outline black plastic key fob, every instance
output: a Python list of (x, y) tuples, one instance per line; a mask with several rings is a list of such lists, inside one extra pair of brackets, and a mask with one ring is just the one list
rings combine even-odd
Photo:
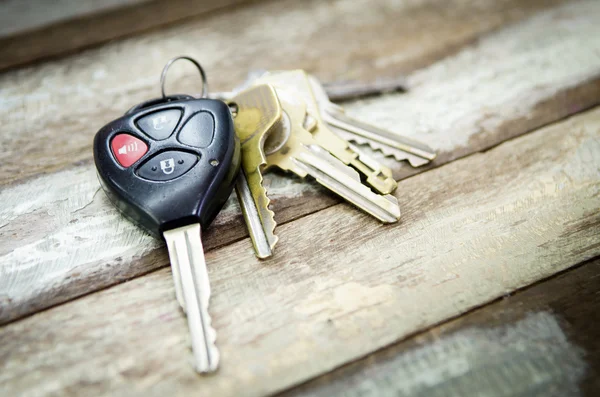
[(157, 237), (162, 236), (162, 231), (199, 222), (203, 229), (207, 228), (220, 210), (232, 191), (240, 165), (240, 147), (229, 108), (224, 102), (210, 99), (198, 99), (185, 95), (178, 95), (148, 101), (134, 107), (122, 117), (111, 122), (98, 131), (94, 140), (94, 157), (100, 182), (112, 202), (130, 219)]

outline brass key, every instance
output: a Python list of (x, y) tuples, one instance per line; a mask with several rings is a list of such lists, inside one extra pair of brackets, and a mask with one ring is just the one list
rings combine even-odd
[(276, 92), (283, 110), (283, 116), (279, 126), (266, 140), (264, 149), (267, 156), (267, 168), (277, 167), (285, 171), (292, 172), (303, 178), (310, 174), (321, 184), (378, 219), (385, 223), (394, 223), (400, 218), (400, 211), (396, 198), (389, 194), (379, 195), (361, 183), (359, 174), (352, 168), (346, 165), (321, 146), (315, 137), (317, 133), (308, 130), (320, 128), (315, 118), (307, 112), (307, 106), (303, 99), (297, 93), (280, 88), (276, 88)]
[(268, 164), (263, 149), (265, 141), (270, 133), (278, 127), (282, 116), (280, 104), (274, 89), (268, 85), (257, 85), (234, 96), (229, 102), (234, 112), (234, 126), (241, 143), (242, 162), (241, 169), (236, 185), (236, 191), (255, 251), (257, 257), (262, 258), (270, 257), (278, 238), (274, 233), (276, 225), (274, 214), (268, 207), (270, 201), (263, 185), (262, 169)]
[(397, 182), (393, 179), (391, 170), (372, 159), (362, 152), (358, 152), (343, 139), (330, 130), (322, 119), (306, 73), (301, 70), (267, 73), (253, 81), (253, 85), (262, 84), (270, 84), (277, 88), (292, 90), (302, 98), (306, 105), (308, 113), (316, 120), (317, 127), (311, 132), (315, 142), (345, 164), (353, 167), (366, 177), (366, 183), (382, 194), (390, 194), (397, 188)]
[(416, 167), (424, 165), (435, 159), (436, 155), (435, 151), (423, 143), (408, 138), (395, 133), (360, 121), (349, 117), (345, 113), (343, 108), (331, 102), (324, 88), (314, 76), (309, 76), (311, 87), (317, 101), (322, 119), (339, 135), (346, 140), (360, 145), (367, 144), (374, 150), (380, 150), (385, 156), (393, 156), (397, 161), (408, 160), (412, 167)]

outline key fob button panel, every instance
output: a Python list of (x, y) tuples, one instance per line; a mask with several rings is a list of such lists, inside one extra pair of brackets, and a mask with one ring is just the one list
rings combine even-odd
[(147, 135), (155, 140), (163, 140), (167, 138), (172, 134), (180, 120), (183, 112), (179, 109), (168, 109), (159, 111), (143, 116), (136, 121), (137, 127)]
[(111, 142), (111, 148), (113, 155), (118, 163), (125, 168), (129, 167), (145, 155), (148, 151), (148, 146), (140, 139), (129, 134), (121, 133), (114, 137)]
[(160, 153), (152, 157), (138, 168), (137, 173), (142, 178), (153, 181), (167, 181), (172, 180), (181, 176), (190, 170), (198, 161), (198, 156), (194, 154), (182, 151), (177, 151), (173, 150)]
[[(194, 99), (190, 97), (167, 97), (148, 101), (135, 106), (123, 116), (110, 122), (99, 130), (94, 139), (94, 158), (100, 183), (110, 199), (124, 215), (157, 237), (162, 238), (162, 231), (199, 222), (203, 229), (207, 228), (228, 198), (233, 188), (241, 161), (239, 140), (235, 134), (232, 116), (228, 106), (224, 102), (210, 99)], [(149, 138), (140, 121), (148, 117), (173, 110), (181, 112), (174, 130), (167, 138), (160, 140)], [(185, 128), (195, 129), (194, 134), (203, 135), (192, 142), (192, 138), (180, 140), (180, 136), (187, 136), (188, 132), (180, 133)], [(133, 158), (124, 160), (120, 156), (136, 154)], [(132, 151), (122, 146), (133, 144)]]
[(195, 114), (188, 119), (177, 136), (180, 143), (194, 147), (201, 148), (205, 148), (209, 146), (213, 140), (214, 136), (215, 124), (214, 119), (211, 113), (203, 111)]

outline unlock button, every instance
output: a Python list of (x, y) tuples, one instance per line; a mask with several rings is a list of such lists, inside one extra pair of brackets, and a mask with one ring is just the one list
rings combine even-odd
[(155, 181), (166, 181), (174, 179), (188, 172), (198, 161), (198, 156), (187, 152), (179, 151), (168, 151), (157, 154), (146, 162), (137, 170), (137, 174), (144, 179)]

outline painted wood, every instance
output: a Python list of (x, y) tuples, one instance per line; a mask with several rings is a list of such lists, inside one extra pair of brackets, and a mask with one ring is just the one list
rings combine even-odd
[[(418, 331), (458, 315), (600, 254), (600, 108), (583, 114), (423, 174), (400, 182), (398, 197), (404, 204), (411, 203), (401, 224), (382, 226), (342, 203), (280, 227), (281, 246), (272, 260), (262, 262), (254, 258), (247, 239), (207, 253), (213, 293), (211, 310), (223, 364), (216, 376), (200, 378), (189, 365), (188, 333), (176, 300), (169, 269), (164, 269), (31, 316), (0, 328), (0, 381), (7, 394), (62, 395), (72, 393), (100, 395), (183, 395), (256, 396), (277, 392), (355, 360)], [(554, 327), (552, 320), (535, 318), (510, 330), (514, 333), (536, 329), (543, 323)], [(560, 337), (555, 327), (549, 333)]]
[(182, 23), (187, 19), (200, 16), (242, 3), (245, 0), (222, 0), (218, 1), (200, 0), (39, 0), (3, 0), (0, 4), (0, 46), (2, 53), (0, 60), (0, 70), (11, 68), (51, 57), (62, 56), (105, 42), (170, 24)]
[[(159, 75), (167, 60), (177, 55), (188, 54), (198, 59), (207, 70), (211, 90), (229, 90), (244, 80), (248, 70), (303, 68), (315, 73), (326, 81), (344, 80), (371, 81), (377, 78), (395, 77), (428, 65), (508, 23), (529, 16), (537, 10), (560, 4), (563, 0), (441, 0), (379, 1), (375, 7), (370, 0), (324, 2), (316, 0), (300, 3), (292, 0), (266, 2), (235, 8), (230, 12), (220, 12), (127, 40), (120, 41), (58, 61), (0, 74), (0, 120), (4, 121), (0, 134), (0, 185), (42, 173), (49, 173), (90, 159), (93, 134), (107, 122), (120, 116), (133, 105), (159, 95)], [(175, 65), (169, 75), (168, 92), (194, 93), (200, 90), (197, 72), (189, 63)], [(592, 40), (586, 50), (593, 51), (596, 32), (588, 26), (586, 30)]]
[[(440, 151), (438, 166), (457, 157), (489, 148), (547, 122), (558, 119), (598, 102), (600, 95), (600, 26), (595, 22), (600, 15), (600, 2), (588, 1), (562, 6), (517, 25), (504, 29), (451, 57), (409, 76), (413, 89), (409, 94), (389, 95), (348, 105), (349, 112), (391, 128), (395, 125), (409, 135), (417, 136)], [(0, 208), (0, 315), (0, 323), (10, 321), (44, 308), (131, 278), (166, 265), (168, 261), (163, 247), (117, 214), (99, 189), (92, 164), (86, 162), (81, 165), (7, 186), (0, 193), (0, 201), (11, 205)], [(281, 224), (332, 205), (338, 201), (309, 183), (300, 183), (294, 179), (270, 175), (266, 182), (278, 223)], [(235, 203), (231, 201), (206, 236), (206, 248), (211, 249), (243, 238), (247, 235)], [(412, 170), (396, 164), (394, 169), (399, 177), (427, 169)], [(410, 201), (402, 201), (402, 211), (412, 211), (421, 204)], [(406, 114), (395, 109), (411, 109)]]
[(600, 309), (600, 258), (514, 294), (507, 295), (493, 303), (370, 355), (282, 394), (281, 397), (306, 396), (439, 396), (457, 397), (477, 395), (484, 392), (486, 396), (594, 396), (600, 392), (600, 354), (599, 323), (593, 320)]

